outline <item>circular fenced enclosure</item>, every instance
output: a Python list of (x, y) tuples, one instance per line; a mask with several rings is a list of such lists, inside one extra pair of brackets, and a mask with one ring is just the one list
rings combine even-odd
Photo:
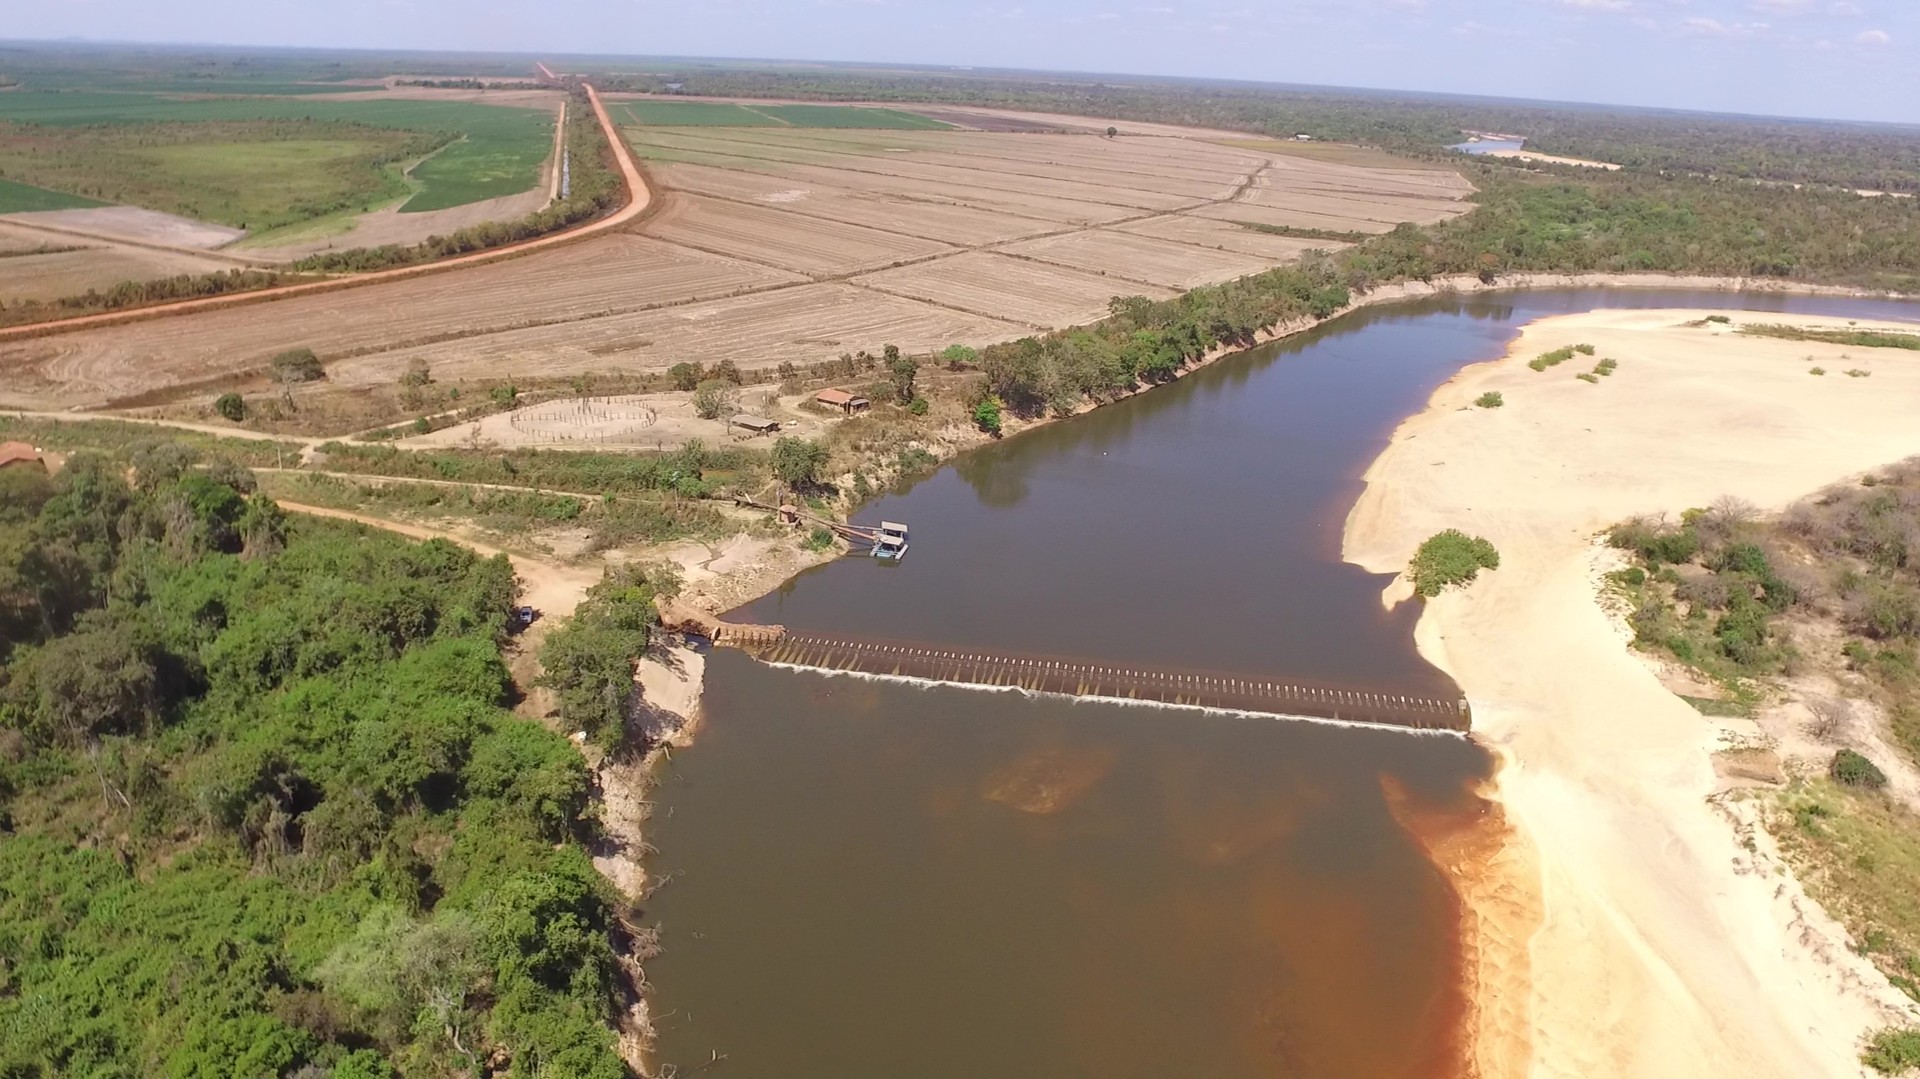
[(527, 441), (538, 443), (589, 442), (614, 443), (638, 440), (659, 419), (656, 410), (631, 397), (571, 397), (544, 402), (513, 411), (509, 415), (509, 423), (514, 432)]

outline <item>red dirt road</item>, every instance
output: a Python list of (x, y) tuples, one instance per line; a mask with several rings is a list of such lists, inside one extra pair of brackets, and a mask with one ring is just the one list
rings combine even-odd
[(235, 294), (182, 301), (0, 329), (0, 341), (32, 337), (288, 297), (335, 290), (433, 273), (512, 257), (618, 228), (642, 214), (653, 199), (627, 146), (604, 107), (597, 92), (588, 84), (586, 89), (598, 121), (615, 154), (629, 196), (625, 205), (614, 213), (566, 231), (538, 237), (515, 244), (420, 265), (371, 272), (315, 282), (281, 286)]

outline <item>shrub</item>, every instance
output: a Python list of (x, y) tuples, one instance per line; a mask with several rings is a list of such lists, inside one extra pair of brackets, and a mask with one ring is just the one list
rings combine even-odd
[(1891, 1075), (1901, 1074), (1920, 1066), (1920, 1028), (1888, 1028), (1877, 1032), (1870, 1038), (1867, 1049), (1862, 1055), (1862, 1062), (1880, 1073)]
[(976, 350), (963, 344), (956, 344), (948, 347), (941, 353), (941, 357), (950, 370), (961, 370), (974, 363), (978, 355)]
[(1595, 355), (1596, 351), (1595, 347), (1589, 344), (1579, 344), (1572, 346), (1574, 351), (1582, 355), (1591, 356)]
[(671, 366), (668, 370), (667, 374), (674, 389), (684, 392), (694, 391), (705, 377), (700, 364), (683, 362)]
[(720, 360), (707, 374), (709, 378), (725, 381), (737, 386), (743, 384), (743, 375), (734, 361), (729, 358)]
[(923, 396), (915, 396), (907, 406), (909, 413), (915, 416), (924, 416), (928, 414), (930, 407), (928, 399)]
[(1859, 378), (1870, 377), (1871, 372), (1863, 369), (1854, 368), (1844, 372), (1848, 377)]
[(1819, 366), (1815, 366), (1810, 368), (1808, 373), (1815, 376), (1822, 376), (1826, 374), (1825, 368)]
[(403, 373), (399, 380), (401, 386), (409, 388), (420, 388), (432, 383), (430, 367), (426, 360), (416, 357), (410, 361), (407, 371)]
[(270, 365), (270, 374), (274, 381), (286, 384), (314, 381), (324, 378), (323, 366), (313, 351), (307, 348), (298, 348), (285, 351), (272, 358)]
[(1731, 317), (1723, 315), (1710, 315), (1705, 318), (1705, 322), (1720, 324), (1731, 324)]
[(1504, 406), (1504, 399), (1502, 393), (1498, 391), (1487, 391), (1474, 400), (1474, 404), (1481, 408), (1498, 408)]
[(833, 533), (824, 526), (815, 526), (801, 546), (808, 551), (818, 551), (828, 549), (833, 543)]
[(1416, 593), (1423, 597), (1436, 596), (1449, 586), (1467, 584), (1475, 579), (1481, 569), (1493, 570), (1499, 567), (1499, 556), (1492, 544), (1484, 538), (1470, 536), (1456, 529), (1449, 529), (1433, 536), (1421, 544), (1411, 563), (1410, 572)]
[(1590, 384), (1598, 384), (1599, 379), (1595, 374), (1583, 372), (1575, 376), (1579, 379)]
[(247, 408), (244, 400), (239, 394), (230, 392), (219, 396), (214, 403), (215, 411), (227, 420), (238, 423), (243, 421), (247, 414)]
[(1540, 372), (1571, 359), (1575, 352), (1574, 347), (1565, 347), (1543, 354), (1529, 362), (1529, 367), (1536, 372)]
[(1001, 435), (1002, 425), (1002, 408), (998, 397), (990, 397), (977, 403), (972, 412), (972, 420), (979, 429), (995, 437)]
[(1599, 361), (1594, 369), (1594, 373), (1603, 376), (1608, 376), (1612, 374), (1619, 364), (1613, 359), (1607, 358)]
[(1888, 780), (1884, 772), (1867, 757), (1851, 749), (1841, 749), (1834, 755), (1829, 771), (1832, 778), (1843, 785), (1877, 789), (1885, 786)]

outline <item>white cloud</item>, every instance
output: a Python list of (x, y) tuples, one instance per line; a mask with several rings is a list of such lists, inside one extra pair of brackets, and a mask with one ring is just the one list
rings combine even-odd
[(1600, 11), (1624, 11), (1633, 7), (1632, 0), (1560, 0), (1563, 6), (1579, 10)]
[(1880, 29), (1872, 29), (1861, 33), (1854, 39), (1861, 44), (1871, 46), (1883, 46), (1891, 44), (1892, 40), (1891, 35)]

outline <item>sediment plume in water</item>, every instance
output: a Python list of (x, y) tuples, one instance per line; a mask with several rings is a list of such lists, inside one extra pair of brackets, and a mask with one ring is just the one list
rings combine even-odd
[(1521, 1079), (1529, 1073), (1532, 1053), (1530, 942), (1544, 915), (1537, 862), (1529, 842), (1510, 825), (1491, 777), (1455, 806), (1437, 806), (1412, 797), (1394, 776), (1381, 775), (1382, 790), (1394, 819), (1428, 855), (1437, 871), (1445, 877), (1456, 906), (1459, 1007), (1455, 1053), (1462, 1075), (1477, 1079)]

